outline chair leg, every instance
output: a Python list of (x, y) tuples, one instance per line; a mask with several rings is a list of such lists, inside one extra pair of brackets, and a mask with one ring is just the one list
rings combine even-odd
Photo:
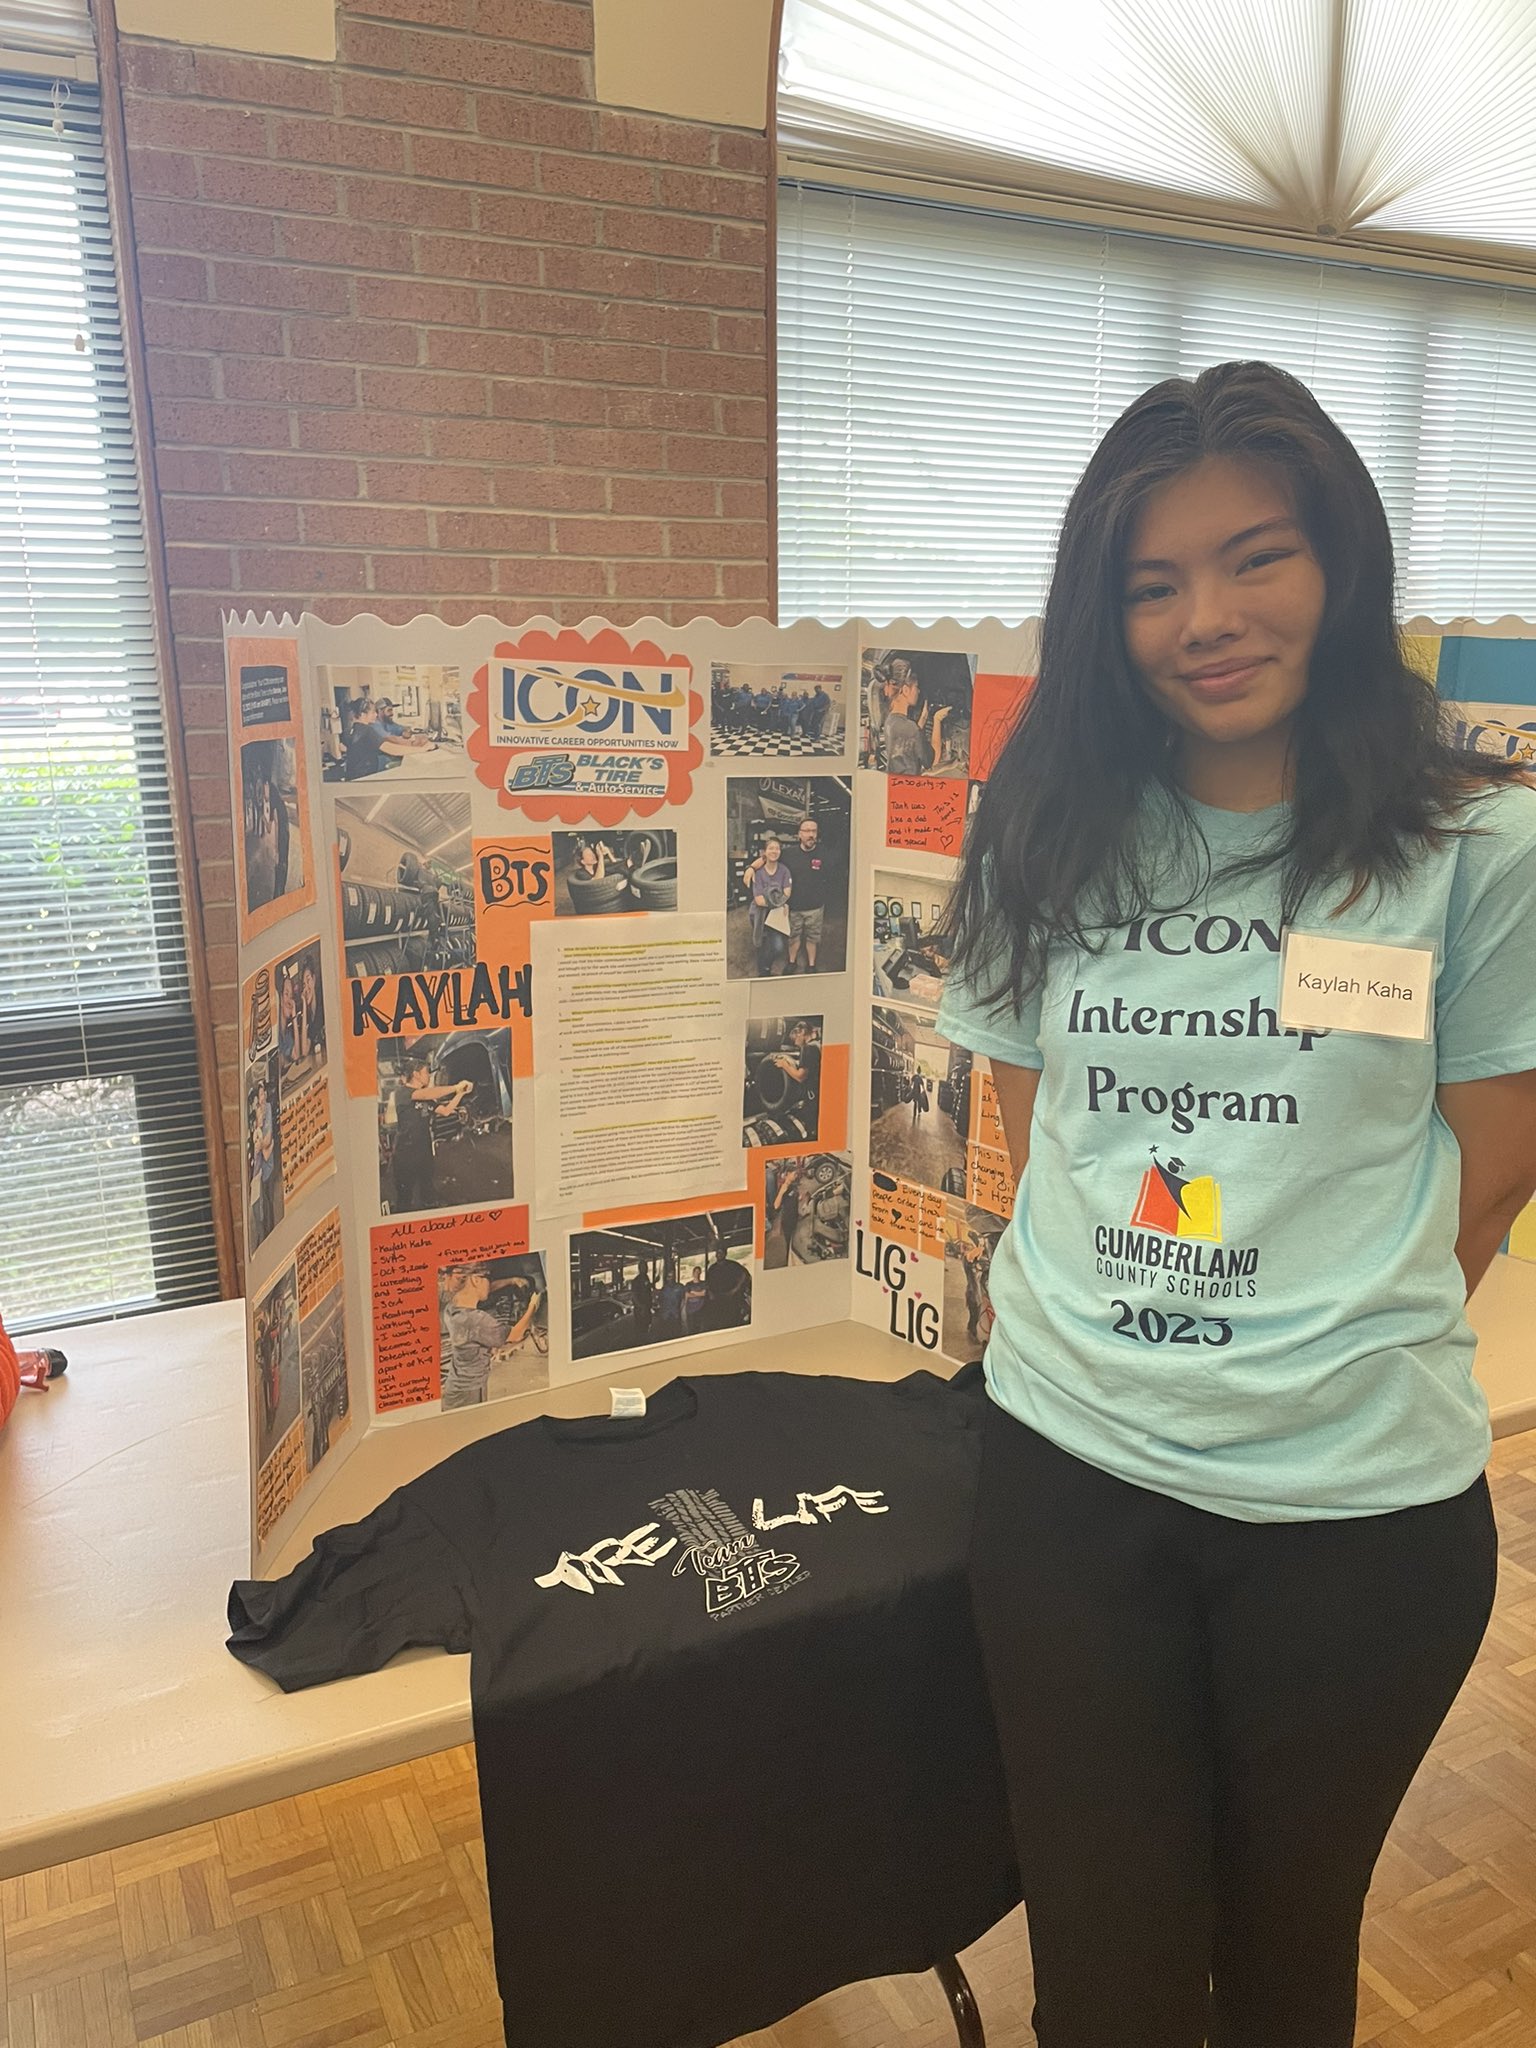
[(959, 2048), (986, 2048), (986, 2040), (980, 2013), (970, 1985), (957, 1959), (951, 1956), (940, 1960), (933, 1968), (947, 1996), (955, 2026)]

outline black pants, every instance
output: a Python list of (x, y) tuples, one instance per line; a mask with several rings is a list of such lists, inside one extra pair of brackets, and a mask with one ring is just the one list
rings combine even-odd
[(1455, 1498), (1363, 1519), (1252, 1525), (1122, 1482), (1065, 1453), (988, 1401), (972, 1567), (975, 1604), (1004, 1756), (1035, 1970), (1035, 2026), (1041, 2048), (1259, 2048), (1352, 2048), (1356, 2008), (1359, 1930), (1372, 1870), (1401, 1800), (1469, 1670), (1493, 1609), (1498, 1543), (1485, 1476)]
[(435, 1181), (435, 1159), (429, 1140), (423, 1144), (398, 1147), (394, 1155), (392, 1173), (395, 1211), (403, 1213), (436, 1205), (438, 1200)]

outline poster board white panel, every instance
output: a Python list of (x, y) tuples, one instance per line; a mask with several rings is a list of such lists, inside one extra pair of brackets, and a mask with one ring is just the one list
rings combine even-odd
[(305, 694), (302, 626), (270, 615), (226, 620), (225, 647), (239, 922), (237, 1037), (241, 1080), (238, 1200), (245, 1253), (252, 1566), (273, 1555), (287, 1530), (361, 1440), (367, 1413), (357, 1336), (362, 1321), (355, 1266), (346, 1262), (343, 1207), (348, 1179), (345, 1120), (340, 1111), (335, 905), (325, 881), (315, 799), (321, 764)]
[[(240, 966), (271, 1034), (290, 982), (302, 993), (319, 942), (333, 1172), (324, 1179), (338, 1219), (346, 1310), (348, 1414), (378, 1427), (620, 1370), (624, 1360), (794, 1331), (848, 1314), (852, 1026), (850, 946), (858, 635), (853, 627), (634, 624), (417, 620), (398, 627), (367, 615), (341, 623), (301, 620), (282, 740), (312, 894), (250, 939)], [(536, 1195), (533, 929), (549, 920), (616, 927), (642, 948), (689, 914), (721, 921), (731, 1042), (721, 1048), (736, 1109), (720, 1166), (661, 1201), (617, 1199), (570, 1215), (542, 1210)], [(253, 1514), (259, 1502), (258, 1567), (274, 1555), (309, 1483), (286, 1412), (310, 1384), (296, 1340), (303, 1235), (326, 1215), (318, 1185), (277, 1206), (257, 1192), (251, 1243)], [(282, 666), (260, 642), (273, 622), (228, 621), (232, 669)], [(752, 876), (783, 841), (802, 883), (771, 890)], [(254, 1113), (280, 1130), (283, 1104), (268, 1097)], [(621, 1121), (625, 1076), (611, 1080)]]

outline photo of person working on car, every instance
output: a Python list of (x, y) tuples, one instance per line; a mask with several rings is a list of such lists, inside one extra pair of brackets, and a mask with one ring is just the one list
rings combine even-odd
[(531, 1332), (544, 1295), (540, 1289), (526, 1285), (496, 1289), (488, 1264), (470, 1264), (446, 1270), (440, 1278), (441, 1398), (443, 1410), (483, 1404), (487, 1399), (494, 1354), (520, 1345)]
[(424, 1209), (438, 1204), (431, 1118), (455, 1112), (474, 1086), (468, 1079), (443, 1084), (435, 1080), (427, 1057), (413, 1056), (397, 1077), (390, 1099), (396, 1127), (392, 1156), (393, 1212)]

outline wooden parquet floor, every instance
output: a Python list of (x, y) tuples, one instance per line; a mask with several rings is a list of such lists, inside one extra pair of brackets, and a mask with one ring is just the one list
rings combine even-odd
[[(0, 2048), (501, 2048), (472, 1750), (465, 1748), (0, 1884)], [(1500, 1598), (1478, 1662), (1406, 1800), (1376, 1870), (1364, 1928), (1357, 2043), (1382, 2048), (1536, 2048), (1536, 1431), (1496, 1443), (1490, 1472), (1501, 1534)], [(954, 2037), (936, 1980), (919, 1976), (852, 1986), (732, 2048), (953, 2048)], [(1027, 1932), (1016, 1913), (963, 1958), (986, 2022), (990, 2048), (1027, 2048), (1033, 2041)]]

